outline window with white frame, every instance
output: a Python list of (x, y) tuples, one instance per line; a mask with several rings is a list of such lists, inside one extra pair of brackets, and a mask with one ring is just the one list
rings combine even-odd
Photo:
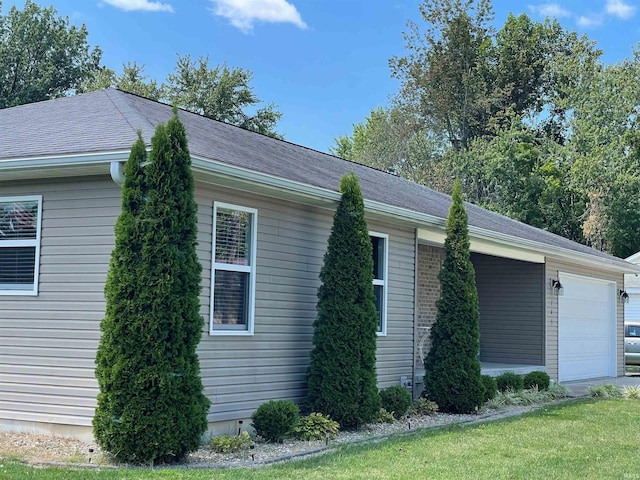
[(388, 235), (374, 232), (369, 232), (370, 238), (372, 243), (373, 259), (373, 282), (376, 308), (378, 312), (378, 328), (377, 330), (379, 335), (386, 335), (387, 331), (387, 274), (388, 252)]
[(7, 295), (37, 295), (39, 263), (40, 237), (42, 210), (42, 196), (17, 196), (15, 197), (0, 197), (0, 294)]
[(213, 238), (212, 293), (210, 313), (210, 333), (217, 335), (253, 334), (254, 301), (255, 293), (255, 269), (257, 210), (224, 203), (214, 202)]

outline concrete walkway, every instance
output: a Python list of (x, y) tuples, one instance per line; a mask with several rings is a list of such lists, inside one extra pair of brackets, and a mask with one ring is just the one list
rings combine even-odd
[(565, 386), (569, 390), (568, 397), (577, 397), (588, 396), (588, 388), (593, 385), (609, 384), (619, 386), (619, 387), (640, 385), (640, 376), (622, 376), (624, 377), (611, 378), (613, 377), (590, 380), (583, 380), (568, 382), (562, 382), (561, 384)]

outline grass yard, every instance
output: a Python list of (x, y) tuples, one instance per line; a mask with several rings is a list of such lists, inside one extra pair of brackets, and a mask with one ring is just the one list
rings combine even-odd
[(292, 463), (254, 469), (223, 470), (173, 469), (156, 469), (76, 470), (68, 468), (40, 468), (28, 467), (5, 459), (0, 461), (0, 479), (130, 480), (135, 479), (351, 479), (536, 479), (627, 479), (640, 478), (640, 403), (634, 400), (609, 399), (605, 400), (584, 400), (546, 408), (523, 416), (474, 426), (459, 426), (395, 437), (377, 444), (344, 447), (331, 454)]

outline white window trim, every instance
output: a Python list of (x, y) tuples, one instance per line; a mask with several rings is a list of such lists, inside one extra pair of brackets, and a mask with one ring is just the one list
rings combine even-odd
[[(214, 202), (213, 211), (212, 254), (212, 264), (211, 273), (209, 334), (213, 336), (252, 336), (254, 332), (256, 270), (257, 236), (257, 229), (258, 213), (257, 209), (240, 206), (222, 202)], [(214, 328), (214, 303), (215, 271), (218, 269), (228, 271), (233, 271), (249, 273), (249, 295), (247, 309), (247, 329), (225, 329), (222, 327)], [(250, 229), (250, 237), (251, 241), (250, 250), (249, 265), (240, 265), (221, 263), (215, 262), (216, 240), (216, 226), (217, 212), (218, 208), (234, 210), (250, 213), (252, 217)]]
[(373, 285), (383, 287), (382, 310), (381, 327), (380, 331), (376, 332), (378, 336), (387, 336), (387, 314), (388, 282), (388, 263), (389, 241), (389, 235), (384, 233), (369, 231), (369, 236), (384, 239), (384, 248), (383, 271), (383, 279), (373, 279)]
[(1, 245), (8, 247), (35, 247), (34, 276), (34, 281), (31, 289), (10, 289), (4, 288), (0, 283), (0, 296), (10, 295), (19, 296), (38, 296), (39, 276), (40, 254), (41, 233), (42, 213), (43, 195), (32, 195), (30, 196), (16, 196), (0, 197), (0, 202), (11, 202), (34, 201), (38, 202), (36, 233), (36, 239), (12, 240), (1, 241)]

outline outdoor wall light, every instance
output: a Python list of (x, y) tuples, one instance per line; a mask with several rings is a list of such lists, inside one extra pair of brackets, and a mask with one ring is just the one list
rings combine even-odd
[(619, 296), (621, 303), (629, 303), (630, 297), (629, 299), (629, 294), (624, 290), (619, 290)]
[(564, 293), (564, 289), (560, 281), (555, 279), (551, 279), (551, 286), (554, 290), (554, 293), (558, 296), (562, 296)]

